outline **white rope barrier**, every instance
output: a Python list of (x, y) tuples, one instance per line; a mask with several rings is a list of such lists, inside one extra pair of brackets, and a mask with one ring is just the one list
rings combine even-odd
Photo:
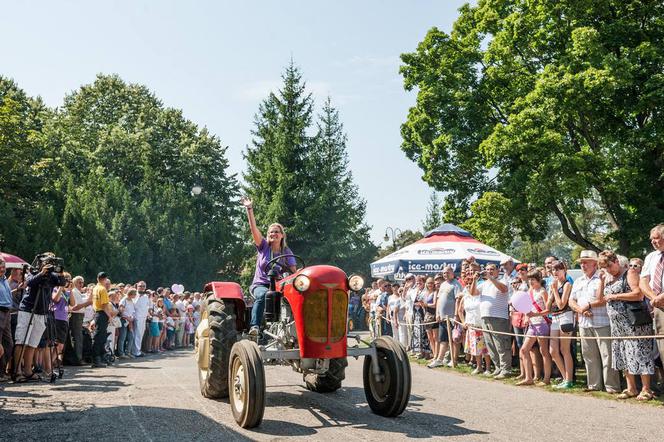
[[(664, 339), (664, 335), (649, 335), (645, 336), (536, 336), (539, 338), (558, 339), (565, 340), (625, 340)], [(463, 323), (452, 318), (446, 317), (445, 319), (448, 323), (448, 333), (451, 333), (449, 325), (449, 321), (476, 331), (481, 331), (485, 333), (517, 337), (534, 337), (534, 335), (521, 334), (517, 333), (496, 331), (497, 330), (491, 330), (476, 326)], [(441, 324), (443, 321), (436, 321), (422, 322), (418, 324), (406, 321), (405, 324), (410, 327), (415, 326), (423, 326), (437, 324)], [(381, 314), (375, 316), (375, 319), (387, 320), (387, 322), (392, 323), (387, 317)]]

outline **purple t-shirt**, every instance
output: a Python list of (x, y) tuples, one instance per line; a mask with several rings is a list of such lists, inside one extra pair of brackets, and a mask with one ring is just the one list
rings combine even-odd
[[(292, 254), (292, 251), (288, 248), (284, 249), (283, 253), (274, 254), (268, 242), (263, 238), (260, 245), (257, 248), (257, 256), (255, 273), (251, 288), (252, 289), (257, 286), (262, 285), (266, 286), (269, 285), (269, 278), (267, 275), (265, 267), (270, 260), (284, 254)], [(282, 269), (275, 265), (278, 270), (283, 270), (291, 266), (295, 266), (296, 262), (294, 257), (290, 256), (281, 259), (276, 263), (281, 264)]]
[[(63, 291), (63, 294), (58, 302), (52, 301), (54, 316), (55, 320), (61, 320), (68, 321), (67, 307), (68, 303), (69, 293)], [(57, 288), (53, 290), (57, 292)]]

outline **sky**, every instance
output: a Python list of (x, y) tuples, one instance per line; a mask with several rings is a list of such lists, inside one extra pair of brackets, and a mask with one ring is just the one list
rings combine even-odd
[(56, 1), (3, 2), (3, 18), (0, 33), (3, 42), (0, 75), (12, 78), (31, 96), (41, 96), (48, 106), (59, 107), (65, 95), (92, 81), (98, 73), (117, 74), (127, 82), (144, 84), (168, 106), (182, 109), (186, 118), (212, 131), (226, 146), (231, 172), (240, 175), (245, 168), (242, 152), (251, 141), (251, 129), (260, 102), (281, 84), (281, 75), (291, 59), (301, 70), (307, 86), (319, 106), (329, 95), (345, 127), (350, 166), (362, 197), (367, 201), (366, 222), (373, 227), (371, 239), (380, 245), (388, 227), (420, 230), (432, 190), (421, 180), (422, 172), (401, 150), (400, 128), (416, 98), (415, 92), (405, 92), (399, 71), (401, 53), (414, 51), (431, 26), (449, 32), (463, 1), (451, 0), (425, 1), (285, 1), (118, 1), (92, 2)]

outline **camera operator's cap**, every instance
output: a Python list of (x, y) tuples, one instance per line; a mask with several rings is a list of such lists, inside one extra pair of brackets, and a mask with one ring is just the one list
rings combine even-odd
[(598, 256), (596, 252), (592, 250), (582, 250), (578, 259), (577, 258), (577, 262), (586, 261), (596, 261), (598, 260)]
[(103, 279), (108, 278), (108, 276), (105, 271), (104, 273), (103, 271), (101, 272), (99, 272), (97, 276), (97, 279)]

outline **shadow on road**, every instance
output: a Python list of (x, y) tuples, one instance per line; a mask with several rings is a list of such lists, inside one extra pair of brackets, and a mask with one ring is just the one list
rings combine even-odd
[(469, 429), (462, 426), (462, 420), (440, 414), (418, 411), (424, 398), (415, 395), (411, 396), (408, 408), (398, 418), (386, 418), (373, 414), (366, 403), (363, 389), (356, 387), (346, 387), (334, 393), (326, 394), (316, 393), (303, 389), (302, 393), (268, 392), (266, 406), (280, 406), (307, 410), (320, 422), (319, 426), (305, 426), (289, 422), (265, 419), (260, 426), (252, 431), (264, 434), (289, 437), (300, 436), (310, 436), (318, 433), (318, 429), (329, 427), (350, 427), (396, 434), (410, 438), (422, 438), (476, 434), (487, 434), (486, 432)]
[(88, 440), (103, 441), (134, 440), (168, 441), (177, 440), (216, 441), (222, 440), (241, 441), (251, 440), (238, 432), (215, 421), (194, 410), (155, 407), (131, 406), (98, 407), (92, 404), (68, 403), (60, 401), (40, 401), (18, 398), (1, 398), (0, 403), (0, 422), (2, 422), (2, 440)]
[(95, 379), (91, 380), (77, 379), (72, 379), (70, 380), (62, 380), (55, 385), (51, 390), (56, 391), (87, 392), (100, 392), (100, 393), (113, 391), (117, 391), (122, 388), (128, 386), (129, 384), (119, 381)]

